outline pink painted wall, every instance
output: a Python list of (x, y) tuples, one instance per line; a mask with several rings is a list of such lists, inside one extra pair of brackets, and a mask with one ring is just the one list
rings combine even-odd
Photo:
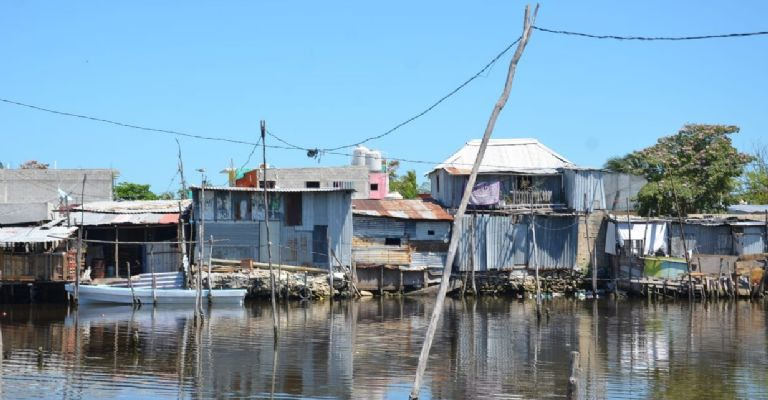
[(388, 174), (384, 172), (369, 172), (369, 185), (378, 184), (378, 189), (376, 190), (370, 189), (369, 199), (383, 199), (387, 196), (388, 192)]

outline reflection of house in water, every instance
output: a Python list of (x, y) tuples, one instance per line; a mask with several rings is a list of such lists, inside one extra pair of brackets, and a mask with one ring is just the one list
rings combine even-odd
[(445, 210), (433, 201), (425, 199), (405, 200), (353, 200), (353, 215), (354, 232), (352, 252), (355, 263), (359, 289), (400, 290), (426, 287), (431, 279), (439, 281), (439, 276), (445, 263), (452, 218)]
[(204, 233), (206, 241), (213, 235), (212, 257), (236, 260), (252, 259), (266, 262), (268, 258), (267, 243), (267, 223), (269, 230), (273, 262), (289, 265), (312, 265), (327, 268), (330, 261), (335, 266), (341, 264), (346, 267), (351, 266), (352, 216), (351, 197), (353, 190), (349, 188), (314, 188), (284, 189), (279, 187), (268, 189), (269, 205), (265, 207), (262, 189), (247, 187), (204, 187), (204, 205), (201, 209), (201, 187), (193, 187), (193, 220), (199, 230), (200, 222), (204, 220)]
[(153, 200), (151, 201), (130, 201), (92, 202), (73, 209), (69, 217), (74, 225), (79, 225), (82, 217), (84, 231), (83, 236), (86, 240), (85, 265), (92, 267), (92, 278), (127, 276), (127, 262), (131, 267), (131, 275), (148, 272), (150, 264), (154, 272), (173, 272), (179, 270), (181, 263), (181, 253), (178, 242), (179, 225), (180, 219), (189, 210), (190, 200)]

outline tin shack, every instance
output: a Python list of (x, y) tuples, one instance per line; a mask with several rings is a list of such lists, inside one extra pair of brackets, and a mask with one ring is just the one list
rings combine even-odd
[(353, 222), (354, 230), (352, 254), (356, 272), (358, 289), (385, 291), (401, 291), (426, 287), (431, 283), (437, 282), (445, 262), (453, 217), (431, 199), (400, 200), (390, 199), (380, 200), (353, 200)]

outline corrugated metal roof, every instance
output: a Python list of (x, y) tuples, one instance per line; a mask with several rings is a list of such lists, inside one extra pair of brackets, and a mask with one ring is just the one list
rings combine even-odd
[[(104, 213), (92, 212), (86, 211), (82, 213), (83, 225), (88, 226), (119, 225), (123, 224), (132, 225), (166, 225), (177, 224), (179, 219), (179, 215), (178, 211), (174, 213)], [(79, 225), (81, 218), (81, 212), (72, 212), (70, 217), (73, 225)]]
[[(279, 188), (267, 189), (267, 193), (289, 193), (312, 192), (353, 192), (356, 190), (349, 188), (338, 188), (329, 187), (325, 188)], [(262, 188), (244, 187), (216, 186), (206, 186), (204, 190), (223, 191), (252, 192), (262, 192)], [(191, 186), (190, 190), (200, 190), (200, 186)]]
[(89, 211), (97, 213), (141, 214), (154, 213), (179, 213), (179, 202), (183, 211), (185, 210), (192, 204), (192, 200), (141, 200), (139, 201), (107, 201), (86, 203), (81, 207), (74, 208), (77, 212), (81, 209), (87, 212)]
[(425, 220), (441, 220), (450, 221), (454, 218), (449, 214), (440, 206), (436, 202), (419, 199), (405, 200), (386, 199), (380, 200), (362, 199), (352, 200), (353, 208), (353, 214), (360, 215), (382, 217), (388, 217), (402, 219)]
[(748, 204), (743, 205), (732, 205), (728, 207), (727, 212), (734, 214), (753, 214), (764, 213), (768, 212), (768, 205), (746, 205)]
[[(490, 139), (478, 173), (507, 172), (545, 174), (556, 174), (560, 168), (574, 167), (574, 164), (535, 139)], [(468, 142), (460, 149), (442, 163), (436, 166), (433, 170), (444, 169), (454, 175), (468, 175), (477, 155), (481, 141), (476, 139)]]
[(40, 227), (6, 227), (0, 229), (0, 243), (35, 243), (58, 242), (65, 238), (70, 236), (78, 228), (74, 227), (54, 227), (47, 229), (43, 229)]

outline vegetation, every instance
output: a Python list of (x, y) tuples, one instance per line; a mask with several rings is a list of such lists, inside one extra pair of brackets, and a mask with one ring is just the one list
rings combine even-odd
[(399, 167), (399, 161), (396, 160), (388, 162), (387, 169), (389, 176), (389, 192), (397, 192), (405, 199), (414, 199), (418, 197), (419, 191), (419, 187), (417, 183), (417, 177), (414, 170), (410, 170), (406, 172), (406, 175), (400, 176), (397, 175), (397, 170)]
[(115, 200), (165, 200), (174, 199), (174, 194), (167, 192), (158, 195), (154, 193), (150, 190), (150, 185), (146, 184), (147, 185), (127, 182), (121, 182), (114, 187), (114, 194)]
[(638, 193), (638, 214), (643, 215), (670, 215), (694, 213), (704, 213), (721, 211), (736, 200), (733, 193), (744, 168), (752, 160), (751, 156), (739, 152), (733, 147), (730, 135), (740, 132), (737, 126), (689, 124), (680, 129), (677, 134), (660, 138), (655, 145), (620, 157), (611, 159), (605, 164), (605, 168), (615, 171), (643, 175), (649, 182)]
[(752, 162), (748, 165), (743, 177), (741, 188), (739, 195), (739, 200), (749, 204), (768, 204), (768, 147), (764, 146), (756, 146), (753, 156)]

